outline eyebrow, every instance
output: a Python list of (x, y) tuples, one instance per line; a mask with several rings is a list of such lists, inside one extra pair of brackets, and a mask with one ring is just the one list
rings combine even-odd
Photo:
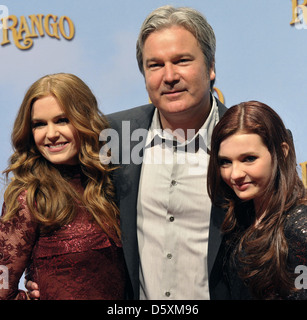
[[(239, 157), (243, 157), (253, 155), (253, 156), (257, 156), (259, 154), (255, 151), (249, 151), (251, 152), (246, 152), (239, 155)], [(218, 158), (223, 159), (221, 158), (228, 159), (229, 159), (229, 157), (222, 155), (218, 154)]]

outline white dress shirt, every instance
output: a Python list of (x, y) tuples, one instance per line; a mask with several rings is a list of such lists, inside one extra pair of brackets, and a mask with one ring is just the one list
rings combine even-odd
[(137, 217), (138, 237), (140, 260), (140, 299), (185, 299), (209, 299), (207, 257), (211, 202), (208, 196), (206, 183), (208, 159), (208, 151), (210, 144), (212, 131), (219, 119), (218, 109), (214, 98), (213, 103), (209, 116), (199, 131), (189, 140), (182, 144), (175, 144), (173, 135), (162, 130), (157, 109), (155, 111), (151, 126), (147, 138), (139, 186)]

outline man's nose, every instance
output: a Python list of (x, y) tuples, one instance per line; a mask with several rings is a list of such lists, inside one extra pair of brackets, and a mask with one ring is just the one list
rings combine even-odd
[(165, 83), (170, 84), (172, 84), (178, 82), (180, 77), (178, 72), (176, 66), (170, 63), (165, 65), (164, 79)]

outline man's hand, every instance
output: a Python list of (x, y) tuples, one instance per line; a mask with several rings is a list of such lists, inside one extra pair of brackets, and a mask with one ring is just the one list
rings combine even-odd
[(28, 291), (28, 295), (31, 299), (38, 300), (40, 298), (40, 294), (38, 284), (32, 281), (26, 281), (25, 279), (25, 286)]

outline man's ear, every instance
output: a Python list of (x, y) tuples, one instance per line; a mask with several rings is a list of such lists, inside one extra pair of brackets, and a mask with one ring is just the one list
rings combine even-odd
[(287, 158), (289, 150), (289, 145), (285, 142), (284, 141), (281, 145), (285, 158)]
[(209, 71), (209, 75), (210, 81), (211, 81), (215, 80), (216, 76), (215, 65), (215, 61), (213, 61), (211, 67)]

